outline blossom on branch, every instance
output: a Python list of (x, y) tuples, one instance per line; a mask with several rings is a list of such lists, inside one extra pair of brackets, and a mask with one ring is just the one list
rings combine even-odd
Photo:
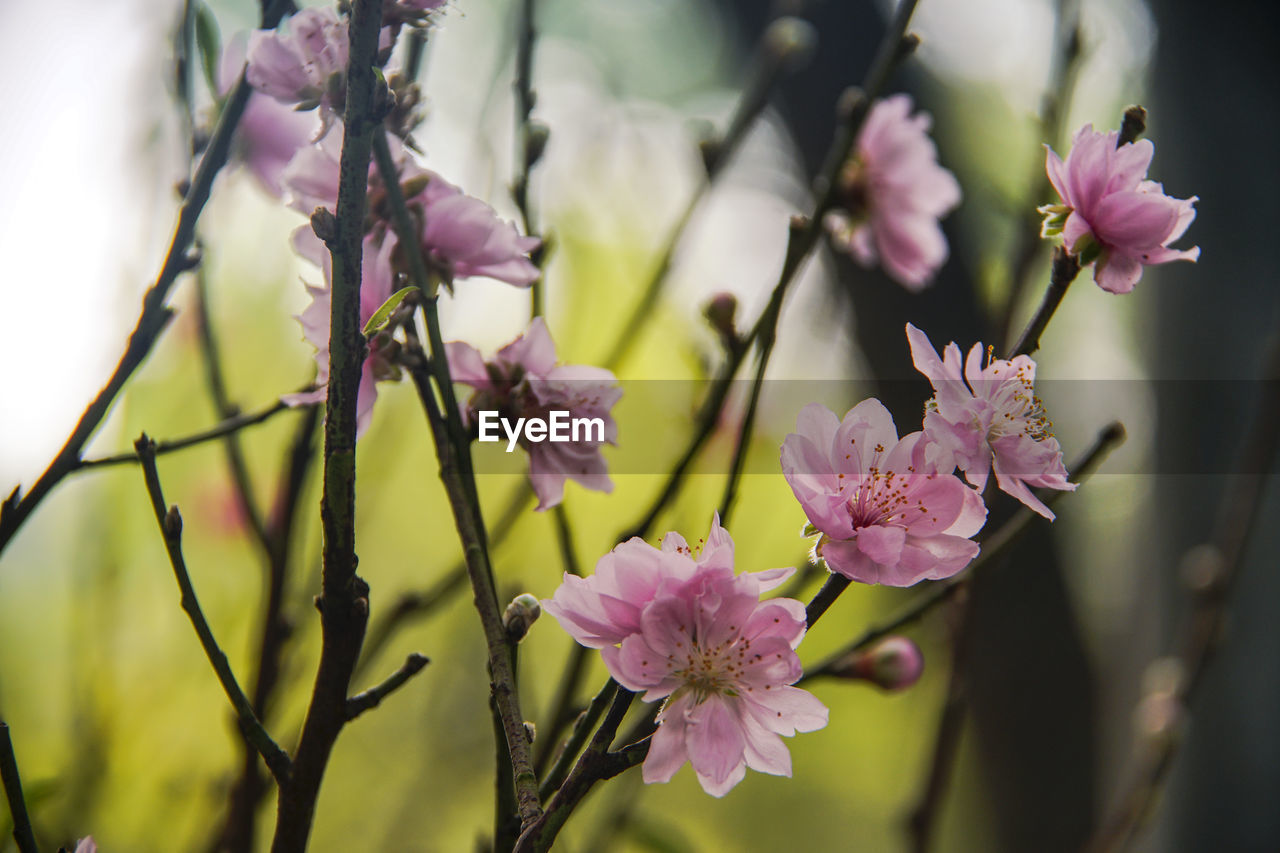
[(815, 551), (832, 571), (859, 582), (903, 586), (956, 574), (978, 554), (979, 546), (970, 539), (984, 525), (987, 511), (979, 494), (953, 474), (952, 454), (919, 431), (899, 439), (891, 415), (874, 397), (857, 404), (842, 420), (818, 403), (807, 405), (797, 417), (797, 432), (787, 435), (781, 450), (782, 471), (819, 538)]
[[(312, 301), (297, 318), (302, 325), (305, 339), (316, 347), (317, 387), (310, 391), (285, 395), (281, 399), (290, 406), (310, 405), (326, 401), (329, 375), (329, 352), (332, 294), (332, 263), (330, 253), (307, 226), (295, 233), (295, 243), (301, 254), (318, 263), (323, 270), (324, 285), (320, 287), (306, 285)], [(396, 244), (395, 234), (387, 233), (379, 238), (372, 234), (365, 237), (362, 249), (362, 275), (360, 295), (360, 324), (364, 325), (391, 295), (395, 279), (390, 260)], [(369, 341), (362, 369), (357, 400), (357, 436), (362, 435), (371, 422), (377, 381), (399, 379), (401, 374), (395, 360), (398, 344), (385, 332), (380, 332)]]
[(1145, 180), (1155, 149), (1148, 139), (1117, 146), (1119, 132), (1096, 133), (1090, 123), (1076, 133), (1065, 161), (1046, 145), (1046, 171), (1062, 202), (1038, 209), (1045, 215), (1042, 237), (1061, 236), (1067, 248), (1085, 264), (1094, 263), (1094, 281), (1103, 289), (1112, 293), (1128, 293), (1142, 276), (1143, 267), (1179, 260), (1197, 261), (1200, 248), (1174, 249), (1168, 245), (1181, 237), (1195, 217), (1195, 198), (1180, 199), (1165, 195), (1161, 183)]
[(477, 349), (464, 342), (450, 342), (444, 347), (453, 380), (476, 389), (465, 409), (466, 420), (474, 427), (481, 426), (481, 412), (495, 412), (508, 423), (532, 419), (551, 421), (551, 411), (568, 412), (569, 420), (581, 420), (585, 428), (566, 441), (553, 440), (549, 435), (535, 442), (524, 432), (518, 440), (530, 456), (529, 479), (539, 499), (537, 510), (545, 510), (561, 502), (565, 483), (569, 478), (594, 491), (611, 492), (613, 487), (602, 452), (603, 444), (616, 444), (617, 427), (610, 411), (622, 394), (612, 373), (602, 368), (578, 365), (557, 365), (555, 346), (541, 316), (532, 321), (526, 331), (487, 362)]
[(857, 138), (855, 151), (838, 176), (838, 209), (827, 215), (824, 223), (838, 248), (846, 251), (865, 268), (880, 263), (888, 275), (911, 291), (918, 291), (928, 284), (948, 256), (948, 244), (937, 221), (961, 202), (961, 190), (953, 174), (938, 164), (936, 147), (927, 134), (932, 118), (922, 111), (911, 116), (912, 100), (901, 93), (874, 103)]
[(745, 777), (746, 767), (774, 775), (791, 776), (790, 754), (779, 736), (817, 730), (827, 724), (828, 710), (809, 692), (792, 686), (803, 672), (795, 649), (807, 630), (803, 603), (785, 598), (760, 601), (760, 594), (781, 584), (793, 572), (790, 568), (734, 575), (732, 539), (715, 517), (704, 548), (697, 556), (680, 534), (668, 533), (659, 550), (635, 537), (602, 557), (592, 578), (565, 575), (564, 584), (543, 605), (579, 643), (599, 649), (610, 674), (627, 689), (643, 693), (643, 701), (664, 701), (642, 770), (645, 783), (669, 781), (686, 762), (691, 763), (705, 792), (721, 797)]
[[(406, 205), (420, 236), (420, 249), (431, 272), (446, 282), (477, 276), (489, 277), (523, 288), (538, 278), (541, 272), (527, 255), (542, 244), (539, 238), (520, 235), (513, 224), (501, 219), (490, 205), (465, 193), (436, 173), (421, 167), (397, 139), (390, 137), (390, 150), (399, 174)], [(317, 207), (336, 210), (343, 133), (340, 121), (336, 130), (316, 144), (301, 150), (284, 171), (284, 182), (289, 192), (290, 206), (307, 216)], [(368, 190), (368, 207), (376, 221), (388, 229), (394, 229), (385, 186), (375, 163), (371, 163)]]
[(1030, 487), (1073, 491), (1077, 486), (1069, 482), (1059, 443), (1050, 431), (1052, 425), (1034, 391), (1036, 364), (1029, 356), (1020, 355), (1011, 360), (989, 359), (985, 369), (982, 364), (983, 348), (978, 342), (970, 350), (962, 370), (960, 348), (953, 342), (948, 344), (941, 359), (925, 333), (908, 322), (906, 329), (915, 367), (930, 380), (936, 395), (927, 403), (923, 429), (930, 439), (954, 453), (956, 465), (964, 471), (969, 482), (981, 493), (994, 470), (998, 487), (1050, 521), (1056, 516), (1035, 496)]
[(255, 89), (280, 101), (304, 109), (321, 107), (327, 112), (341, 113), (345, 98), (349, 43), (347, 20), (331, 7), (304, 8), (286, 19), (278, 30), (257, 30), (249, 36), (247, 80)]

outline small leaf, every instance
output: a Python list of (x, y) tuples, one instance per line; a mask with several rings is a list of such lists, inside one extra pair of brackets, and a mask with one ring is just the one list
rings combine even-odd
[(221, 56), (220, 32), (215, 15), (204, 2), (195, 2), (195, 34), (206, 82), (215, 101), (221, 97), (218, 76), (218, 68)]
[(417, 288), (413, 286), (408, 286), (395, 292), (375, 311), (363, 328), (362, 332), (366, 339), (370, 338), (385, 327), (389, 321), (391, 315), (404, 299)]

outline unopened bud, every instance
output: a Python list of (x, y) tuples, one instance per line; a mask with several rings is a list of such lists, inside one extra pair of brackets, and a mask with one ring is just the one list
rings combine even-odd
[(335, 215), (325, 207), (316, 207), (309, 219), (314, 233), (325, 245), (330, 245), (337, 237), (337, 224)]
[(736, 312), (738, 305), (735, 295), (728, 292), (722, 292), (715, 295), (703, 308), (703, 314), (711, 326), (726, 344), (737, 341), (737, 332), (735, 322)]
[(828, 670), (831, 675), (848, 679), (868, 681), (887, 691), (900, 691), (913, 685), (920, 679), (924, 666), (924, 658), (918, 646), (910, 639), (900, 636), (891, 636), (866, 649), (852, 652)]
[(529, 743), (533, 743), (536, 738), (536, 725), (531, 721), (524, 721), (523, 725), (526, 738)]
[(771, 23), (765, 34), (764, 41), (770, 51), (782, 60), (784, 67), (789, 70), (796, 70), (806, 64), (812, 58), (817, 42), (817, 32), (813, 25), (798, 17), (784, 16)]
[(528, 131), (525, 144), (525, 154), (526, 162), (530, 167), (537, 163), (543, 155), (549, 138), (549, 129), (545, 124), (536, 120), (530, 120), (528, 124)]
[(509, 638), (514, 642), (519, 642), (525, 637), (533, 623), (537, 620), (541, 613), (541, 607), (536, 596), (526, 593), (515, 597), (505, 610), (503, 617), (503, 624)]

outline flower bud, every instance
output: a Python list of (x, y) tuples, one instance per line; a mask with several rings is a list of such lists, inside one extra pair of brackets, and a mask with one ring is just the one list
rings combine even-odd
[(828, 674), (846, 679), (868, 681), (887, 691), (900, 691), (913, 685), (920, 679), (924, 666), (924, 658), (918, 646), (911, 640), (902, 636), (892, 636), (881, 641), (867, 649), (851, 652), (829, 669)]
[(325, 245), (330, 245), (337, 237), (337, 223), (335, 215), (325, 207), (317, 206), (310, 217), (310, 223), (315, 234)]
[(712, 327), (726, 344), (738, 340), (735, 320), (737, 307), (737, 300), (733, 293), (722, 292), (715, 295), (703, 308), (703, 315)]
[(537, 598), (531, 594), (525, 593), (515, 597), (505, 610), (503, 617), (503, 624), (509, 638), (514, 642), (520, 642), (525, 636), (531, 626), (541, 614), (541, 607)]
[(816, 29), (808, 22), (798, 17), (784, 16), (775, 20), (766, 31), (764, 40), (768, 50), (782, 61), (784, 68), (791, 71), (797, 70), (807, 64), (814, 54), (818, 38)]

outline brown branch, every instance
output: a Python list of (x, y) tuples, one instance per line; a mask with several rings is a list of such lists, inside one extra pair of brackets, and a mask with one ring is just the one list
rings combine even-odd
[(150, 499), (181, 594), (181, 607), (187, 614), (210, 662), (237, 715), (244, 736), (262, 756), (279, 784), (286, 785), (292, 775), (289, 757), (267, 733), (237, 681), (227, 658), (214, 637), (201, 608), (186, 567), (181, 544), (183, 522), (177, 506), (166, 506), (157, 469), (153, 442), (144, 434), (135, 442)]
[(379, 705), (383, 699), (402, 686), (429, 663), (429, 658), (417, 653), (411, 653), (401, 667), (384, 681), (377, 685), (352, 697), (347, 700), (347, 722), (353, 720), (364, 712)]
[(1012, 359), (1020, 355), (1031, 355), (1039, 349), (1041, 336), (1048, 325), (1070, 286), (1080, 271), (1080, 263), (1078, 257), (1072, 254), (1064, 246), (1057, 246), (1054, 251), (1050, 281), (1041, 304), (1007, 357)]
[(39, 849), (36, 842), (24, 798), (18, 766), (10, 735), (9, 725), (0, 720), (0, 780), (3, 784), (13, 823), (13, 837), (20, 853), (38, 853)]
[[(0, 554), (39, 504), (62, 479), (77, 468), (83, 448), (104, 419), (127, 381), (143, 362), (173, 315), (173, 310), (164, 303), (177, 277), (199, 262), (191, 253), (197, 221), (209, 197), (215, 177), (228, 158), (233, 134), (248, 102), (250, 87), (242, 74), (226, 98), (208, 145), (180, 206), (173, 236), (159, 274), (144, 296), (141, 312), (122, 356), (107, 382), (84, 411), (71, 434), (49, 465), (24, 496), (18, 486), (0, 505)], [(287, 4), (277, 0), (264, 7), (261, 22), (264, 28), (275, 27)]]
[(380, 99), (376, 95), (374, 66), (382, 16), (382, 0), (354, 0), (350, 19), (346, 101), (334, 240), (329, 245), (332, 262), (332, 293), (329, 359), (330, 366), (324, 432), (324, 467), (321, 512), (323, 535), (321, 593), (316, 602), (321, 614), (322, 650), (312, 693), (295, 758), (295, 774), (280, 793), (272, 853), (302, 853), (306, 848), (321, 783), (335, 741), (346, 722), (349, 685), (367, 626), (369, 607), (367, 584), (356, 574), (355, 531), (355, 473), (357, 396), (365, 347), (360, 321), (361, 265), (369, 165), (373, 134), (381, 131)]

